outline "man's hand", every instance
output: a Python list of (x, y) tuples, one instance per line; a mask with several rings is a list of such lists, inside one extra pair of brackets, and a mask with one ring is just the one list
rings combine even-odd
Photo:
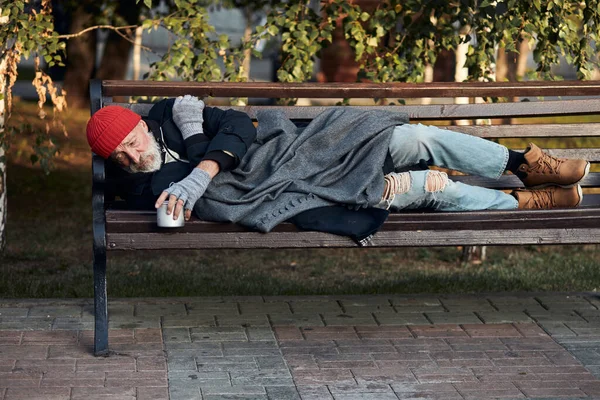
[(171, 185), (169, 188), (162, 192), (155, 204), (155, 208), (159, 208), (168, 197), (169, 201), (167, 208), (167, 214), (170, 215), (173, 211), (173, 219), (176, 220), (185, 206), (185, 220), (190, 220), (192, 209), (197, 200), (203, 195), (212, 178), (220, 171), (219, 164), (211, 160), (203, 160), (190, 174), (190, 175), (179, 182)]
[(185, 208), (185, 219), (188, 220), (191, 216), (191, 212), (196, 202), (204, 193), (211, 180), (209, 173), (199, 168), (194, 168), (192, 172), (184, 179), (172, 185), (162, 192), (155, 205), (157, 209), (169, 197), (167, 212), (168, 216), (173, 211), (173, 219), (177, 219), (183, 208)]
[(188, 95), (181, 97), (177, 97), (172, 108), (173, 116), (173, 120), (181, 132), (184, 140), (193, 135), (203, 133), (203, 110), (205, 106), (204, 102), (195, 97), (190, 95)]

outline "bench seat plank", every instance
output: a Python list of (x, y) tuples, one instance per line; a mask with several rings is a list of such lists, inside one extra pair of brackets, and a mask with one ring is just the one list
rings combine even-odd
[[(146, 250), (169, 249), (173, 250), (194, 249), (252, 249), (346, 247), (358, 247), (356, 243), (346, 237), (320, 232), (283, 232), (267, 235), (255, 232), (235, 232), (221, 233), (192, 233), (171, 235), (162, 233), (108, 233), (107, 238), (110, 250)], [(560, 244), (583, 244), (600, 242), (600, 228), (565, 228), (561, 229), (531, 229), (477, 230), (419, 231), (382, 231), (376, 235), (371, 247), (404, 247), (482, 245), (521, 245)]]

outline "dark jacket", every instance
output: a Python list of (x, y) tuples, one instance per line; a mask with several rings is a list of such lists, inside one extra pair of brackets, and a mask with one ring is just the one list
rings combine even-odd
[[(237, 166), (256, 136), (256, 129), (247, 114), (233, 110), (224, 110), (206, 106), (203, 111), (203, 126), (204, 134), (193, 135), (184, 141), (182, 135), (172, 119), (172, 108), (175, 99), (167, 99), (159, 102), (151, 108), (147, 117), (143, 118), (147, 123), (158, 142), (162, 144), (162, 136), (167, 147), (189, 161), (189, 163), (177, 162), (171, 162), (163, 165), (160, 170), (153, 173), (127, 173), (111, 161), (107, 162), (108, 183), (113, 183), (112, 191), (126, 201), (128, 207), (138, 209), (154, 209), (154, 204), (162, 191), (168, 187), (170, 183), (182, 180), (203, 160), (213, 160), (220, 164), (221, 171), (229, 171)], [(224, 152), (230, 152), (233, 156), (229, 155)], [(163, 149), (163, 162), (165, 153)]]

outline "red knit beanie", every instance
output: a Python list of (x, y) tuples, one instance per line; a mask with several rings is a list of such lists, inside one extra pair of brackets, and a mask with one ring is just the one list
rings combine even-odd
[(92, 115), (87, 124), (87, 139), (92, 151), (106, 159), (135, 127), (141, 119), (141, 116), (126, 108), (119, 106), (110, 105), (102, 108)]

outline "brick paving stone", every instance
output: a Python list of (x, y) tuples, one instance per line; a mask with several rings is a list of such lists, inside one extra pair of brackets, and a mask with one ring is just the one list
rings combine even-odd
[(168, 388), (164, 387), (137, 387), (137, 400), (167, 400), (169, 397), (168, 392)]
[(399, 367), (395, 368), (352, 368), (352, 373), (359, 384), (365, 385), (371, 383), (384, 383), (389, 384), (401, 382), (411, 382), (416, 383), (417, 381), (411, 369), (407, 367)]
[(263, 385), (220, 385), (208, 385), (204, 386), (201, 386), (203, 396), (204, 395), (266, 395), (266, 391)]
[(324, 327), (317, 327), (305, 328), (301, 329), (303, 335), (306, 340), (336, 340), (359, 339), (356, 330), (351, 326), (346, 327), (344, 326), (328, 326)]
[(408, 328), (401, 326), (356, 326), (355, 329), (360, 339), (393, 339), (412, 338), (412, 335)]
[(162, 317), (162, 324), (163, 328), (182, 328), (201, 327), (205, 327), (216, 326), (215, 316), (212, 314), (208, 315), (192, 315), (184, 317)]
[(395, 314), (390, 313), (388, 314), (376, 314), (375, 317), (376, 321), (382, 326), (409, 325), (421, 325), (428, 324), (429, 322), (423, 313), (412, 313), (400, 312)]
[(134, 315), (139, 318), (139, 317), (160, 316), (183, 316), (187, 315), (185, 304), (178, 303), (180, 304), (137, 304), (135, 307)]
[(354, 314), (369, 313), (373, 313), (377, 315), (382, 314), (395, 314), (398, 312), (392, 307), (393, 306), (390, 304), (385, 305), (370, 306), (354, 305), (343, 306), (345, 313), (352, 315)]
[(0, 331), (0, 345), (17, 345), (21, 343), (21, 339), (23, 334), (23, 332), (19, 331)]
[(417, 338), (415, 339), (392, 339), (391, 342), (398, 351), (403, 352), (427, 351), (440, 350), (452, 350), (448, 343), (449, 339), (433, 338)]
[(253, 357), (259, 369), (263, 370), (278, 369), (282, 369), (287, 370), (287, 367), (284, 358), (281, 356), (260, 356), (256, 357)]
[(192, 368), (200, 372), (222, 372), (244, 370), (258, 370), (259, 366), (254, 356), (239, 356), (233, 357), (200, 357), (196, 359), (196, 368)]
[(184, 358), (189, 356), (194, 357), (216, 357), (223, 356), (223, 352), (220, 347), (213, 348), (197, 348), (179, 349), (167, 350), (168, 359), (175, 358)]
[(297, 312), (289, 315), (277, 314), (268, 315), (272, 326), (324, 326), (323, 320), (319, 314), (315, 312)]
[(555, 352), (543, 352), (544, 356), (550, 360), (554, 365), (580, 365), (581, 363), (572, 355), (565, 351), (557, 351)]
[(528, 337), (534, 337), (547, 336), (547, 334), (541, 327), (536, 324), (532, 322), (516, 322), (512, 324), (523, 336)]
[(248, 370), (230, 371), (231, 382), (234, 386), (247, 385), (278, 386), (294, 385), (290, 371), (287, 369), (263, 370)]
[(53, 318), (42, 317), (32, 318), (4, 317), (0, 317), (0, 330), (48, 330), (52, 327)]
[(150, 371), (134, 372), (125, 371), (121, 372), (106, 372), (106, 381), (105, 386), (108, 387), (138, 386), (151, 387), (156, 386), (163, 387), (167, 387), (167, 375), (166, 371)]
[(75, 372), (76, 360), (72, 359), (56, 359), (54, 360), (16, 360), (16, 363), (14, 367), (14, 371), (27, 371), (34, 372), (43, 373), (51, 371), (58, 372)]
[(596, 337), (568, 337), (562, 338), (560, 337), (555, 339), (560, 345), (568, 350), (600, 349), (600, 338)]
[(431, 361), (430, 352), (420, 351), (418, 352), (402, 352), (396, 353), (392, 352), (388, 353), (381, 353), (365, 354), (364, 357), (368, 356), (377, 361), (412, 361), (410, 360)]
[(42, 377), (42, 373), (33, 371), (18, 371), (14, 372), (5, 372), (0, 373), (0, 387), (7, 388), (30, 387), (35, 387), (39, 386), (40, 381)]
[(525, 357), (521, 358), (503, 358), (495, 359), (492, 361), (495, 366), (500, 367), (506, 367), (511, 366), (515, 367), (538, 366), (551, 366), (553, 365), (551, 361), (545, 357)]
[[(577, 387), (584, 392), (589, 396), (591, 396), (595, 398), (600, 398), (600, 381), (587, 381), (585, 382), (577, 382)], [(563, 382), (557, 382), (563, 384), (565, 383)], [(552, 383), (550, 382), (544, 382), (547, 383)], [(565, 386), (560, 386), (563, 387)]]
[(135, 329), (134, 332), (135, 342), (139, 344), (150, 343), (162, 343), (163, 340), (162, 337), (161, 329), (141, 328), (143, 329)]
[(265, 386), (266, 392), (267, 392), (267, 396), (269, 400), (301, 400), (300, 396), (295, 386)]
[(83, 308), (80, 306), (34, 306), (30, 308), (28, 316), (31, 317), (49, 317), (53, 318), (58, 317), (81, 317)]
[(312, 355), (300, 354), (296, 354), (290, 357), (284, 357), (285, 363), (286, 361), (287, 366), (291, 371), (299, 369), (319, 369), (315, 359)]
[(138, 357), (136, 360), (136, 371), (166, 371), (167, 369), (166, 361), (164, 357)]
[(528, 312), (528, 313), (535, 321), (539, 323), (556, 322), (586, 322), (578, 313), (561, 310), (557, 311), (550, 311)]
[(584, 297), (575, 295), (576, 296), (568, 295), (552, 295), (548, 296), (535, 296), (541, 304), (551, 310), (556, 309), (596, 309), (596, 307), (588, 301)]
[(37, 344), (41, 345), (54, 344), (61, 344), (70, 345), (77, 344), (78, 340), (78, 331), (34, 331), (32, 332), (24, 332), (22, 342), (24, 344)]
[[(110, 329), (109, 332), (109, 344), (135, 344), (136, 342), (134, 335), (134, 329)], [(89, 330), (85, 331), (79, 331), (79, 344), (90, 346), (93, 346), (94, 342), (94, 334), (93, 330)]]
[(462, 310), (481, 311), (497, 311), (490, 303), (487, 299), (482, 297), (477, 297), (467, 298), (461, 296), (461, 298), (450, 298), (440, 297), (440, 300), (444, 307), (451, 312), (455, 311), (460, 313)]
[(47, 354), (48, 350), (47, 346), (41, 345), (0, 345), (0, 360), (4, 359), (8, 359), (12, 360), (17, 359), (45, 359)]
[[(76, 372), (99, 372), (122, 371), (135, 371), (136, 367), (136, 362), (133, 357), (129, 357), (112, 355), (112, 356), (105, 358), (79, 359), (72, 361), (76, 361)], [(64, 362), (68, 360), (60, 360)]]
[(332, 314), (344, 312), (340, 305), (337, 301), (321, 301), (317, 302), (311, 301), (290, 301), (289, 304), (291, 308), (294, 313), (334, 313)]
[(270, 313), (279, 314), (291, 314), (290, 304), (286, 302), (270, 302), (268, 303), (241, 303), (239, 306), (242, 315), (247, 314), (272, 314)]
[(216, 314), (225, 314), (223, 313), (239, 314), (238, 304), (236, 302), (220, 303), (189, 302), (185, 304), (187, 311), (189, 315), (198, 315), (207, 314), (211, 315)]
[(502, 342), (499, 338), (467, 338), (458, 337), (454, 338), (446, 338), (445, 340), (449, 345), (451, 350), (458, 351), (508, 351), (509, 349), (507, 345)]
[(216, 314), (216, 319), (219, 326), (242, 326), (247, 327), (254, 326), (270, 326), (268, 318), (266, 314), (254, 315), (240, 315)]
[[(440, 359), (435, 361), (435, 366), (440, 367), (468, 368), (477, 367), (493, 366), (492, 361), (488, 359)], [(422, 366), (427, 366), (426, 364)]]
[(439, 338), (467, 336), (466, 332), (458, 325), (448, 324), (440, 324), (438, 325), (424, 325), (410, 326), (409, 328), (414, 335), (418, 338)]
[(567, 388), (544, 388), (526, 389), (522, 389), (526, 396), (531, 397), (537, 398), (546, 396), (561, 397), (587, 397), (585, 393), (579, 389)]
[(475, 314), (486, 324), (496, 324), (516, 322), (534, 322), (525, 312), (521, 311), (477, 311)]
[(183, 357), (176, 357), (168, 356), (167, 359), (168, 371), (197, 371), (196, 357), (187, 355)]
[(80, 318), (70, 317), (57, 317), (52, 321), (51, 326), (51, 330), (66, 330), (70, 331), (93, 330), (94, 328), (94, 321), (84, 321)]
[(51, 371), (44, 374), (41, 383), (41, 387), (103, 387), (105, 383), (105, 378), (104, 373), (90, 372), (72, 372), (68, 373), (62, 372), (53, 372)]
[(189, 328), (163, 328), (163, 336), (164, 342), (191, 342), (190, 332)]
[(0, 359), (0, 372), (11, 372), (15, 366), (16, 361), (18, 360), (8, 359)]
[(569, 327), (562, 322), (556, 322), (552, 321), (550, 322), (539, 322), (540, 326), (550, 335), (554, 337), (561, 336), (561, 337), (566, 336), (578, 336), (575, 332), (568, 328)]
[(562, 349), (561, 346), (551, 339), (537, 338), (500, 338), (501, 341), (506, 344), (507, 347), (512, 350), (533, 350), (550, 351), (554, 351)]
[(356, 382), (350, 370), (348, 369), (333, 369), (329, 370), (295, 370), (291, 372), (296, 385), (318, 385), (341, 384), (355, 384)]
[(326, 313), (321, 313), (327, 326), (334, 326), (336, 325), (341, 326), (368, 325), (377, 326), (377, 323), (373, 316), (373, 314), (366, 312), (350, 314), (346, 313)]
[(205, 341), (210, 342), (233, 341), (244, 341), (248, 340), (245, 329), (241, 327), (208, 327), (190, 328), (192, 342), (200, 342)]
[(430, 321), (435, 324), (483, 324), (483, 322), (479, 319), (475, 313), (471, 311), (467, 312), (461, 311), (450, 311), (450, 312), (425, 314)]
[(62, 388), (8, 388), (5, 395), (5, 400), (70, 400), (70, 393), (71, 389), (67, 387)]
[(339, 296), (338, 301), (344, 308), (352, 306), (363, 307), (391, 306), (391, 302), (387, 295), (379, 295), (370, 296), (356, 295), (351, 296)]
[(182, 383), (180, 384), (174, 383), (170, 383), (168, 388), (169, 392), (169, 400), (198, 400), (202, 398), (199, 386), (194, 386), (186, 385)]
[(249, 341), (274, 341), (276, 340), (275, 336), (271, 327), (249, 327), (245, 329), (247, 337)]
[(388, 393), (368, 392), (362, 393), (352, 393), (338, 394), (334, 394), (334, 398), (337, 400), (362, 400), (366, 398), (373, 400), (396, 400), (399, 398), (392, 392)]
[(361, 345), (360, 341), (356, 341), (356, 344), (346, 343), (339, 344), (338, 347), (339, 353), (344, 354), (349, 354), (372, 353), (384, 353), (395, 352), (395, 348), (390, 344), (363, 344)]
[(23, 317), (21, 318), (27, 317), (29, 310), (29, 308), (16, 307), (0, 307), (0, 317)]
[(304, 340), (304, 335), (303, 337), (302, 332), (298, 327), (286, 326), (274, 326), (273, 330), (277, 339), (281, 341), (286, 340)]
[(133, 329), (152, 328), (156, 329), (160, 328), (160, 317), (156, 316), (145, 318), (143, 319), (139, 317), (133, 318), (119, 319), (109, 318), (109, 329)]
[(467, 333), (470, 337), (522, 337), (521, 333), (511, 324), (467, 324), (463, 324), (462, 327)]
[(72, 389), (71, 400), (88, 400), (92, 399), (96, 400), (111, 400), (115, 399), (122, 400), (136, 400), (136, 388), (115, 388), (93, 387), (76, 387)]
[(155, 344), (116, 344), (111, 346), (110, 350), (117, 354), (134, 357), (146, 356), (153, 357), (158, 357), (163, 355), (162, 346)]
[(297, 385), (297, 389), (300, 395), (302, 400), (334, 400), (334, 399), (329, 390), (327, 386), (321, 385)]
[(267, 394), (263, 395), (259, 395), (253, 394), (255, 395), (209, 395), (203, 396), (203, 400), (268, 400)]
[(427, 309), (432, 308), (438, 307), (442, 307), (442, 304), (439, 299), (440, 298), (428, 296), (388, 296), (388, 300), (391, 302), (394, 307), (419, 307)]
[(473, 359), (489, 359), (488, 355), (484, 352), (480, 351), (434, 351), (429, 354), (430, 357), (435, 360), (449, 359), (450, 360)]

